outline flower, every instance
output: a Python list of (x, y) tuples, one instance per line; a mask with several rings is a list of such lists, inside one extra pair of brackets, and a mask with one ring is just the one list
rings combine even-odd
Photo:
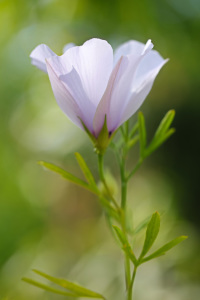
[(150, 40), (145, 44), (132, 40), (125, 43), (118, 47), (113, 56), (113, 50), (109, 43), (104, 40), (94, 38), (85, 42), (82, 46), (76, 46), (72, 43), (65, 46), (65, 53), (58, 57), (49, 47), (43, 44), (36, 47), (32, 52), (30, 56), (33, 64), (43, 71), (48, 73), (54, 95), (59, 106), (72, 122), (84, 130), (86, 129), (97, 139), (102, 129), (106, 119), (106, 123), (109, 136), (121, 125), (127, 120), (139, 109), (152, 87), (154, 81), (162, 66), (168, 61), (163, 59), (157, 51), (151, 49), (154, 47)]

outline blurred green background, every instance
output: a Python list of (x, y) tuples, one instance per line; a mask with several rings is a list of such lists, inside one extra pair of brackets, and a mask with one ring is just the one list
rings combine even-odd
[[(146, 42), (150, 37), (163, 58), (171, 58), (158, 76), (151, 92), (141, 109), (144, 113), (148, 127), (148, 133), (150, 138), (166, 111), (173, 108), (177, 111), (174, 123), (176, 134), (150, 158), (144, 164), (129, 186), (129, 207), (134, 211), (134, 225), (156, 210), (163, 212), (162, 235), (156, 244), (182, 234), (189, 235), (189, 239), (166, 256), (141, 267), (136, 280), (135, 300), (149, 299), (180, 300), (197, 299), (200, 292), (200, 260), (199, 256), (200, 244), (199, 238), (200, 222), (199, 179), (200, 157), (199, 126), (200, 108), (199, 98), (200, 92), (199, 58), (200, 46), (200, 0), (144, 0), (138, 1), (122, 0), (0, 0), (0, 86), (1, 102), (0, 181), (0, 299), (62, 299), (62, 296), (54, 296), (20, 281), (22, 276), (32, 276), (31, 269), (36, 268), (51, 274), (77, 281), (92, 289), (105, 293), (109, 299), (123, 299), (123, 257), (107, 229), (100, 206), (94, 196), (66, 182), (57, 176), (43, 170), (36, 162), (40, 160), (46, 160), (59, 165), (79, 176), (81, 175), (73, 154), (77, 150), (83, 155), (97, 179), (96, 157), (87, 136), (67, 119), (57, 106), (46, 74), (31, 66), (29, 56), (34, 47), (41, 43), (45, 43), (58, 54), (62, 53), (63, 46), (70, 41), (80, 45), (89, 38), (96, 37), (108, 40), (114, 48), (121, 43), (131, 39)], [(118, 170), (112, 158), (112, 153), (108, 151), (106, 160), (115, 177), (118, 178)], [(138, 244), (142, 245), (143, 237), (138, 235)], [(133, 152), (130, 158), (130, 163), (135, 160)]]

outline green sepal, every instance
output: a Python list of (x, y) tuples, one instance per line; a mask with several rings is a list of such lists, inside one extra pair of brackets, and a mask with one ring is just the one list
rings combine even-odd
[(175, 112), (174, 110), (169, 110), (161, 121), (151, 142), (149, 146), (146, 150), (147, 153), (145, 154), (149, 155), (165, 142), (175, 131), (175, 129), (174, 128), (170, 128), (171, 124), (173, 121), (175, 116)]
[(87, 133), (93, 144), (95, 144), (96, 140), (95, 136), (91, 133), (82, 120), (79, 118), (84, 129), (86, 133)]
[(77, 152), (76, 151), (75, 156), (80, 167), (86, 179), (90, 185), (92, 187), (97, 189), (97, 186), (93, 176), (90, 170), (82, 156), (81, 157), (80, 153)]
[(70, 293), (56, 289), (42, 283), (35, 281), (35, 280), (24, 277), (25, 278), (22, 278), (23, 281), (30, 284), (42, 289), (46, 291), (61, 295), (71, 297), (79, 297), (79, 295), (72, 293)]
[(142, 112), (139, 112), (138, 115), (139, 134), (140, 146), (140, 156), (143, 160), (145, 157), (146, 140), (146, 132), (145, 121), (144, 116)]
[(97, 154), (101, 154), (103, 155), (109, 144), (113, 138), (116, 132), (112, 133), (110, 133), (108, 132), (107, 123), (106, 114), (105, 116), (104, 123), (102, 128), (96, 140), (94, 147), (94, 149)]
[(142, 251), (140, 255), (139, 260), (145, 256), (148, 251), (149, 251), (153, 244), (159, 232), (160, 226), (160, 216), (158, 212), (155, 212), (152, 216), (150, 221), (148, 224), (146, 232), (146, 235)]
[(122, 245), (122, 249), (128, 256), (135, 266), (137, 266), (138, 262), (132, 249), (126, 237), (119, 227), (118, 227), (114, 225), (113, 226), (113, 227), (115, 231), (118, 238)]
[(176, 238), (166, 244), (154, 252), (150, 255), (144, 258), (139, 262), (142, 263), (143, 263), (150, 260), (160, 256), (165, 255), (165, 253), (177, 245), (181, 242), (188, 238), (187, 236), (180, 236)]
[(98, 154), (104, 154), (104, 153), (107, 148), (109, 144), (113, 138), (116, 132), (112, 133), (109, 133), (108, 130), (107, 125), (106, 114), (105, 116), (104, 123), (102, 128), (98, 136), (99, 137), (95, 137), (89, 130), (86, 126), (80, 118), (80, 120), (85, 131), (88, 135), (94, 145), (94, 151)]
[(95, 298), (104, 299), (106, 298), (102, 295), (96, 292), (92, 291), (77, 284), (64, 279), (56, 278), (46, 274), (43, 272), (34, 269), (33, 271), (39, 275), (60, 286), (68, 290), (76, 295), (76, 297), (82, 297)]
[(54, 172), (60, 175), (64, 178), (71, 182), (84, 188), (88, 190), (97, 195), (99, 195), (99, 193), (95, 188), (91, 186), (86, 182), (80, 179), (68, 172), (59, 167), (54, 165), (54, 164), (42, 161), (39, 161), (38, 164), (44, 167), (49, 170)]

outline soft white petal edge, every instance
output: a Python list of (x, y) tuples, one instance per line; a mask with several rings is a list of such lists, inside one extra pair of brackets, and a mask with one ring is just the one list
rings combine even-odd
[(131, 40), (122, 44), (116, 48), (116, 49), (114, 52), (114, 64), (116, 64), (121, 57), (122, 56), (133, 55), (137, 56), (143, 54), (145, 54), (141, 52), (145, 52), (146, 49), (150, 48), (150, 50), (152, 49), (154, 45), (152, 43), (150, 39), (149, 39), (146, 44), (133, 40)]
[(82, 115), (79, 107), (66, 87), (63, 83), (59, 78), (47, 60), (47, 69), (52, 88), (55, 97), (58, 104), (61, 109), (68, 117), (72, 122), (82, 129), (83, 129), (80, 119), (82, 119)]
[(46, 60), (48, 58), (56, 55), (48, 46), (44, 44), (40, 44), (32, 51), (30, 55), (31, 61), (31, 63), (39, 69), (46, 73), (47, 73)]
[(102, 98), (97, 107), (93, 122), (94, 131), (96, 136), (98, 136), (99, 132), (100, 132), (105, 120), (105, 114), (107, 117), (107, 121), (108, 131), (110, 131), (109, 123), (110, 113), (110, 102), (112, 98), (112, 93), (115, 88), (118, 84), (128, 64), (128, 58), (123, 56), (120, 59), (117, 63), (113, 70), (109, 79), (107, 87)]
[(121, 115), (120, 122), (118, 126), (119, 127), (120, 126), (132, 116), (140, 107), (149, 93), (153, 85), (155, 79), (162, 67), (167, 63), (168, 59), (164, 59), (160, 65), (155, 68), (148, 73), (144, 76), (143, 81), (139, 87), (135, 90), (133, 90), (132, 94), (123, 111)]
[[(97, 108), (94, 120), (94, 127), (96, 135), (98, 134), (103, 124), (106, 114), (107, 116), (107, 126), (110, 133), (117, 128), (120, 121), (121, 114), (124, 109), (125, 105), (130, 97), (131, 93), (132, 85), (138, 67), (143, 59), (151, 52), (153, 45), (149, 39), (146, 44), (139, 43), (139, 49), (137, 49), (137, 53), (133, 54), (132, 53), (126, 56), (121, 56), (114, 68), (112, 73), (106, 90)], [(133, 42), (130, 43), (133, 44)]]
[(70, 43), (66, 44), (63, 48), (63, 53), (64, 53), (69, 49), (76, 46), (74, 43)]

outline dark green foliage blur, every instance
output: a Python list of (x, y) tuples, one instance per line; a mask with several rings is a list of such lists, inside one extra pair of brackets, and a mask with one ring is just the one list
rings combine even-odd
[[(149, 299), (198, 299), (200, 275), (199, 241), (200, 221), (199, 177), (200, 157), (200, 72), (199, 54), (200, 50), (200, 0), (139, 0), (0, 0), (0, 6), (0, 110), (1, 114), (0, 143), (0, 299), (59, 299), (21, 282), (21, 277), (26, 274), (30, 276), (30, 269), (37, 268), (56, 276), (70, 278), (98, 291), (107, 290), (112, 299), (122, 299), (117, 289), (123, 290), (123, 263), (120, 253), (106, 228), (101, 209), (94, 196), (45, 171), (37, 164), (38, 160), (50, 161), (81, 177), (81, 173), (75, 160), (73, 153), (78, 150), (85, 158), (96, 178), (98, 178), (96, 157), (87, 136), (67, 119), (57, 106), (47, 76), (30, 64), (29, 54), (39, 43), (45, 43), (58, 54), (62, 53), (63, 46), (70, 41), (80, 45), (88, 39), (95, 37), (106, 39), (114, 48), (121, 43), (131, 39), (145, 42), (150, 38), (163, 57), (170, 59), (158, 76), (151, 92), (141, 109), (145, 116), (150, 138), (164, 115), (170, 109), (176, 109), (174, 125), (176, 132), (174, 136), (146, 162), (131, 184), (129, 199), (136, 223), (159, 209), (164, 213), (163, 234), (168, 241), (180, 234), (189, 235), (189, 239), (168, 257), (162, 259), (157, 263), (149, 263), (137, 281), (136, 300), (146, 299), (143, 284), (149, 289)], [(106, 160), (113, 175), (118, 181), (118, 170), (111, 151), (108, 151)], [(137, 151), (129, 158), (130, 163), (134, 163)], [(112, 267), (117, 268), (114, 275)]]

